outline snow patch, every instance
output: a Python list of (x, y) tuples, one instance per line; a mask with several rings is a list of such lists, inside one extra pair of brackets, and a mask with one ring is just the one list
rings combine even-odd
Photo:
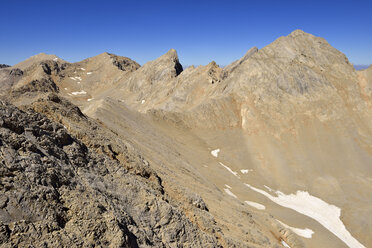
[(240, 177), (237, 172), (233, 171), (232, 169), (220, 162), (219, 162), (221, 166), (222, 166), (231, 173), (235, 176), (239, 178), (240, 178)]
[(216, 149), (212, 151), (211, 150), (211, 154), (215, 157), (218, 157), (218, 153), (220, 152), (220, 149)]
[(229, 195), (237, 199), (237, 196), (233, 193), (227, 188), (224, 188), (224, 191)]
[(53, 61), (58, 61), (58, 58), (54, 58)]
[(85, 68), (79, 68), (84, 71), (85, 71)]
[(242, 174), (247, 174), (251, 171), (254, 171), (251, 169), (243, 169), (241, 170), (240, 170)]
[(145, 102), (145, 100), (143, 100), (142, 99), (141, 104), (144, 104)]
[[(80, 82), (82, 80), (81, 77), (71, 77), (69, 78), (75, 81), (79, 80)], [(78, 83), (80, 83), (79, 81)]]
[(319, 198), (315, 197), (304, 191), (297, 191), (296, 194), (292, 194), (286, 195), (279, 191), (274, 191), (277, 196), (273, 196), (265, 191), (254, 187), (248, 184), (244, 184), (249, 188), (265, 196), (271, 200), (279, 205), (292, 209), (317, 221), (318, 222), (335, 235), (347, 245), (354, 248), (366, 248), (349, 233), (343, 223), (340, 219), (341, 213), (341, 209), (334, 205), (331, 205), (324, 201)]
[(63, 88), (66, 90), (68, 90), (68, 88)]
[(92, 98), (87, 99), (88, 102), (94, 99)]
[(306, 229), (297, 228), (289, 226), (278, 220), (277, 220), (280, 224), (287, 228), (291, 230), (296, 234), (305, 238), (312, 238), (312, 236), (314, 233), (314, 231), (310, 229), (306, 228)]
[(231, 189), (232, 189), (232, 187), (226, 184), (225, 183), (225, 187)]
[(87, 72), (87, 75), (91, 75), (93, 73), (91, 72)]
[(284, 240), (281, 240), (281, 242), (284, 247), (291, 248)]
[(73, 95), (83, 95), (88, 93), (83, 90), (79, 92), (74, 92), (70, 93)]
[(245, 201), (245, 203), (251, 206), (260, 210), (264, 210), (266, 207), (263, 205), (255, 202), (249, 201)]

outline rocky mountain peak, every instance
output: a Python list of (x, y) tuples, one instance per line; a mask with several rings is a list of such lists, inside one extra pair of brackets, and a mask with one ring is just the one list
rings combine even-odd
[(145, 64), (141, 69), (147, 73), (155, 74), (153, 75), (158, 79), (167, 79), (178, 76), (183, 70), (183, 68), (179, 61), (179, 59), (177, 53), (175, 49), (170, 49), (168, 52), (156, 59)]
[(168, 51), (168, 52), (163, 55), (163, 56), (177, 59), (178, 61), (178, 55), (176, 50), (172, 48)]
[(295, 37), (298, 36), (309, 35), (313, 36), (311, 34), (307, 33), (302, 30), (298, 29), (297, 29), (293, 31), (288, 35), (291, 36)]
[(160, 57), (156, 60), (154, 61), (159, 61), (159, 62), (167, 64), (168, 63), (172, 64), (175, 71), (175, 76), (178, 76), (183, 70), (183, 68), (179, 61), (178, 55), (176, 50), (172, 48), (165, 54)]
[(65, 63), (67, 62), (57, 56), (52, 54), (39, 53), (39, 54), (32, 56), (29, 58), (13, 66), (13, 68), (18, 68), (22, 70), (24, 70), (33, 65), (40, 62), (48, 60), (52, 60), (56, 62)]
[(211, 67), (219, 67), (215, 61), (212, 61), (206, 66)]

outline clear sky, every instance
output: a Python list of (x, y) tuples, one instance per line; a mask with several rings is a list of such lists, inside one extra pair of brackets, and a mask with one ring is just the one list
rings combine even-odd
[(132, 58), (141, 64), (158, 57), (172, 48), (176, 49), (183, 65), (206, 64), (213, 60), (221, 65), (225, 65), (242, 56), (251, 46), (264, 47), (280, 36), (287, 35), (293, 30), (298, 29), (323, 37), (332, 45), (347, 55), (350, 61), (355, 64), (372, 64), (372, 0), (335, 1), (319, 0), (305, 1), (287, 1), (273, 0), (250, 1), (190, 0), (184, 1), (104, 0), (100, 1), (90, 0), (62, 0), (58, 1), (28, 0), (0, 0), (0, 63), (12, 65), (40, 52), (56, 55), (70, 62), (75, 62), (96, 55), (105, 51)]

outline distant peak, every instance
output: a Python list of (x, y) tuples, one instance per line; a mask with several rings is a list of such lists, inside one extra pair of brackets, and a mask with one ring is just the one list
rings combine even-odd
[(173, 68), (174, 66), (176, 76), (178, 76), (183, 70), (183, 68), (179, 61), (178, 56), (178, 55), (175, 49), (172, 48), (166, 53), (156, 60), (154, 61), (164, 61), (161, 63), (168, 63), (168, 61), (171, 61)]
[(176, 50), (172, 48), (172, 49), (169, 50), (165, 55), (165, 56), (173, 58), (177, 58), (178, 60), (178, 55)]
[(295, 30), (290, 33), (290, 36), (295, 36), (293, 37), (304, 35), (308, 33), (306, 33), (302, 30), (298, 29)]
[(217, 66), (217, 63), (215, 61), (211, 61), (208, 65), (215, 66)]
[(297, 29), (290, 33), (287, 37), (294, 38), (308, 38), (313, 39), (315, 36), (312, 34), (304, 32), (303, 30)]

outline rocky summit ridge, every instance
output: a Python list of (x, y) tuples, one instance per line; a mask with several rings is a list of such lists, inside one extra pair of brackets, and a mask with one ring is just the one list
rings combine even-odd
[(324, 39), (298, 29), (260, 49), (253, 47), (241, 58), (222, 68), (213, 61), (207, 65), (182, 67), (175, 49), (141, 66), (130, 58), (104, 53), (72, 64), (53, 55), (38, 54), (12, 67), (2, 66), (0, 75), (0, 247), (273, 247), (371, 247), (372, 222), (369, 217), (372, 213), (372, 115), (371, 111), (372, 67), (357, 72), (345, 55), (333, 47)]

